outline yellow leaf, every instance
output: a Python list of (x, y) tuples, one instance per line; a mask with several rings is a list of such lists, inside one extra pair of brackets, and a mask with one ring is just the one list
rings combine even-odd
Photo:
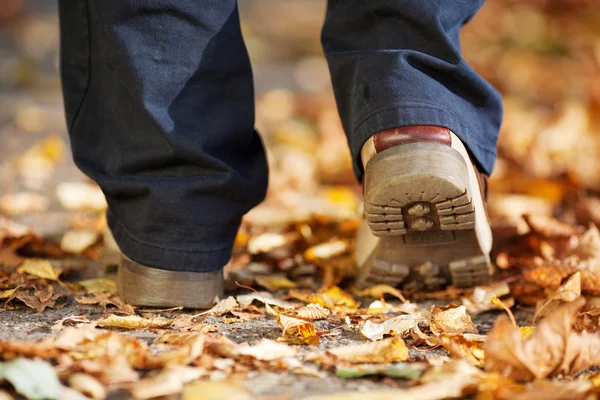
[(280, 314), (277, 317), (277, 321), (281, 326), (283, 331), (282, 336), (283, 340), (300, 339), (300, 342), (311, 345), (315, 345), (319, 344), (320, 340), (316, 333), (316, 328), (312, 323), (299, 319)]
[(110, 315), (107, 317), (95, 323), (100, 327), (113, 328), (131, 329), (154, 328), (163, 328), (168, 326), (171, 324), (171, 320), (162, 317), (158, 317), (150, 319), (143, 318), (135, 315), (125, 316)]
[(296, 311), (296, 315), (301, 319), (306, 320), (317, 320), (324, 319), (330, 316), (331, 312), (327, 309), (318, 304), (310, 304), (301, 308)]
[(115, 280), (107, 278), (94, 278), (76, 282), (80, 285), (85, 289), (86, 293), (96, 295), (105, 293), (116, 294), (117, 288)]
[(371, 342), (357, 345), (337, 347), (327, 351), (328, 354), (334, 356), (336, 362), (341, 362), (350, 364), (373, 363), (387, 363), (405, 361), (408, 357), (408, 350), (403, 339), (399, 337), (394, 337), (375, 342)]
[(31, 258), (25, 260), (17, 270), (18, 273), (32, 275), (43, 279), (54, 280), (58, 280), (61, 272), (60, 270), (54, 268), (51, 263), (47, 260), (43, 259), (35, 259)]
[(384, 284), (379, 284), (360, 290), (353, 287), (352, 293), (357, 296), (362, 297), (371, 296), (369, 297), (381, 298), (388, 294), (393, 296), (397, 298), (404, 303), (407, 303), (407, 301), (399, 290), (388, 285)]
[(458, 306), (451, 304), (446, 307), (433, 306), (431, 311), (430, 324), (431, 331), (436, 334), (477, 334), (478, 332), (470, 317), (466, 312), (466, 306)]
[(289, 289), (297, 287), (297, 284), (283, 276), (258, 276), (254, 279), (256, 283), (270, 291), (276, 291), (280, 289)]
[(70, 230), (64, 234), (60, 244), (61, 250), (69, 253), (76, 254), (80, 254), (89, 247), (94, 244), (97, 240), (98, 236), (97, 232), (90, 230)]
[(349, 246), (348, 242), (341, 240), (334, 240), (314, 246), (309, 248), (304, 252), (304, 256), (307, 260), (315, 262), (321, 260), (328, 259), (342, 254), (348, 250)]
[(519, 327), (519, 330), (522, 338), (525, 339), (529, 338), (535, 329), (535, 326), (521, 326), (523, 327)]
[(20, 285), (12, 289), (5, 290), (1, 292), (0, 293), (0, 299), (6, 299), (10, 297), (19, 289), (25, 285)]
[(238, 400), (252, 400), (252, 397), (247, 390), (231, 382), (223, 381), (198, 381), (186, 385), (182, 394), (182, 400), (229, 400), (233, 399)]

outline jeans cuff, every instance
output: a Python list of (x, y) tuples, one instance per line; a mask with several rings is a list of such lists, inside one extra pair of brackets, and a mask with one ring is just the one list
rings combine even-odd
[(353, 168), (360, 182), (364, 173), (360, 156), (360, 152), (365, 142), (374, 134), (380, 131), (396, 127), (424, 125), (441, 126), (449, 129), (457, 135), (474, 157), (477, 164), (488, 176), (492, 171), (496, 156), (496, 143), (482, 143), (480, 137), (496, 137), (496, 129), (492, 127), (485, 127), (473, 126), (457, 118), (449, 112), (431, 105), (415, 103), (396, 105), (388, 108), (380, 109), (358, 121), (355, 125), (350, 140), (350, 146), (354, 163)]
[(209, 250), (179, 249), (145, 243), (134, 236), (132, 233), (110, 210), (107, 213), (108, 224), (119, 247), (122, 253), (134, 261), (145, 266), (164, 270), (186, 272), (210, 272), (222, 269), (229, 261), (231, 257), (235, 235), (231, 239), (224, 247)]

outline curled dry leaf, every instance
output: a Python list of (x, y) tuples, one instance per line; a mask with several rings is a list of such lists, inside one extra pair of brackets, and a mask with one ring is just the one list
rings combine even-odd
[(29, 307), (34, 309), (39, 312), (43, 311), (47, 308), (55, 308), (57, 300), (64, 295), (54, 294), (53, 288), (50, 284), (45, 286), (41, 287), (34, 290), (33, 295), (28, 291), (21, 291), (17, 293), (15, 297)]
[(527, 339), (523, 339), (520, 331), (516, 328), (503, 316), (498, 319), (489, 333), (484, 349), (486, 354), (485, 363), (486, 370), (500, 373), (517, 381), (530, 381), (534, 379), (543, 379), (561, 374), (572, 375), (600, 363), (600, 335), (585, 332), (580, 334), (573, 329), (579, 312), (585, 304), (583, 297), (572, 302), (559, 306), (542, 321)]
[(581, 235), (578, 241), (577, 245), (573, 251), (573, 254), (577, 256), (581, 259), (600, 258), (600, 232), (595, 225), (591, 225), (589, 229)]
[(32, 275), (43, 279), (54, 280), (54, 281), (58, 280), (60, 275), (61, 271), (53, 267), (49, 260), (41, 259), (27, 258), (21, 265), (17, 270), (18, 273)]
[(368, 296), (378, 298), (382, 298), (386, 295), (390, 295), (395, 297), (404, 303), (408, 302), (399, 290), (388, 285), (382, 284), (378, 284), (361, 290), (353, 288), (352, 292), (355, 296), (364, 297)]
[(483, 335), (466, 334), (464, 335), (442, 335), (439, 339), (439, 341), (446, 350), (455, 357), (459, 359), (465, 359), (475, 366), (479, 367), (483, 367), (485, 357), (485, 353), (483, 347), (486, 337)]
[(430, 323), (430, 328), (433, 333), (438, 334), (463, 334), (467, 333), (472, 334), (478, 334), (477, 329), (472, 321), (471, 317), (466, 312), (466, 307), (452, 304), (444, 307), (433, 306), (431, 310)]
[(294, 343), (298, 342), (302, 344), (316, 345), (319, 344), (320, 340), (316, 333), (315, 325), (307, 321), (280, 314), (277, 317), (277, 322), (279, 323), (283, 330), (281, 339), (290, 342)]
[(221, 315), (226, 314), (230, 312), (235, 309), (238, 309), (240, 305), (239, 305), (237, 301), (233, 296), (230, 296), (225, 299), (221, 300), (212, 308), (200, 314), (201, 315), (208, 314), (217, 315)]
[(379, 340), (383, 339), (384, 335), (391, 334), (400, 336), (417, 326), (419, 322), (425, 320), (421, 313), (413, 313), (415, 314), (402, 315), (389, 319), (379, 324), (371, 323), (373, 322), (367, 320), (360, 332), (370, 340)]
[(559, 305), (565, 302), (571, 302), (581, 297), (581, 272), (576, 272), (560, 287), (552, 297), (542, 304), (538, 306), (533, 318), (534, 324), (537, 317), (543, 317), (546, 315)]
[(327, 309), (318, 304), (310, 304), (301, 308), (295, 311), (298, 318), (309, 321), (313, 320), (317, 320), (324, 319), (330, 316), (331, 314), (330, 310)]
[(80, 254), (97, 241), (98, 235), (96, 231), (90, 230), (70, 230), (65, 233), (61, 240), (60, 245), (62, 251), (69, 253), (76, 254)]
[(169, 326), (172, 320), (161, 317), (157, 317), (149, 319), (144, 318), (134, 315), (124, 316), (110, 315), (96, 322), (97, 326), (108, 328), (134, 329), (157, 328), (163, 328)]

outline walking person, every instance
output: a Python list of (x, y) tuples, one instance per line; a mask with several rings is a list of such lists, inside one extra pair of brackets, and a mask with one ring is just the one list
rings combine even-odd
[[(251, 67), (241, 32), (236, 0), (60, 0), (61, 44), (61, 70), (66, 114), (74, 159), (80, 169), (99, 184), (108, 199), (108, 223), (123, 255), (118, 275), (120, 296), (132, 305), (207, 307), (223, 292), (223, 268), (228, 261), (242, 216), (264, 198), (267, 186), (267, 163), (260, 138), (254, 127), (254, 97)], [(322, 35), (323, 46), (329, 66), (337, 104), (353, 159), (356, 178), (364, 184), (366, 221), (357, 237), (358, 286), (379, 283), (399, 284), (420, 265), (428, 261), (441, 267), (454, 286), (471, 286), (489, 279), (491, 234), (484, 207), (487, 177), (492, 171), (502, 113), (501, 96), (466, 63), (460, 51), (459, 32), (483, 4), (483, 0), (329, 0)]]

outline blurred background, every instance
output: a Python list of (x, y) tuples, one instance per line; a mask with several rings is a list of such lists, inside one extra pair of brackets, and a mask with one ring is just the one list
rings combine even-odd
[[(489, 0), (463, 33), (463, 52), (472, 66), (504, 94), (505, 116), (499, 147), (500, 155), (491, 184), (492, 196), (490, 207), (496, 230), (518, 231), (522, 227), (521, 214), (526, 213), (558, 216), (569, 222), (600, 222), (600, 201), (596, 196), (600, 191), (600, 2), (595, 0)], [(257, 125), (268, 147), (272, 171), (269, 202), (299, 213), (329, 206), (325, 203), (305, 199), (325, 199), (343, 205), (329, 213), (356, 213), (360, 190), (354, 182), (344, 136), (336, 113), (326, 64), (322, 56), (319, 38), (326, 0), (241, 0), (240, 4), (244, 33), (253, 64), (257, 94)], [(0, 6), (0, 211), (5, 218), (35, 227), (42, 235), (57, 235), (73, 222), (65, 218), (65, 211), (81, 208), (102, 209), (104, 202), (63, 183), (86, 181), (72, 164), (64, 122), (58, 74), (58, 23), (56, 2), (47, 0), (1, 0)], [(273, 217), (272, 211), (266, 215), (259, 209), (253, 214), (256, 219)], [(68, 206), (68, 201), (83, 195), (83, 204)]]

